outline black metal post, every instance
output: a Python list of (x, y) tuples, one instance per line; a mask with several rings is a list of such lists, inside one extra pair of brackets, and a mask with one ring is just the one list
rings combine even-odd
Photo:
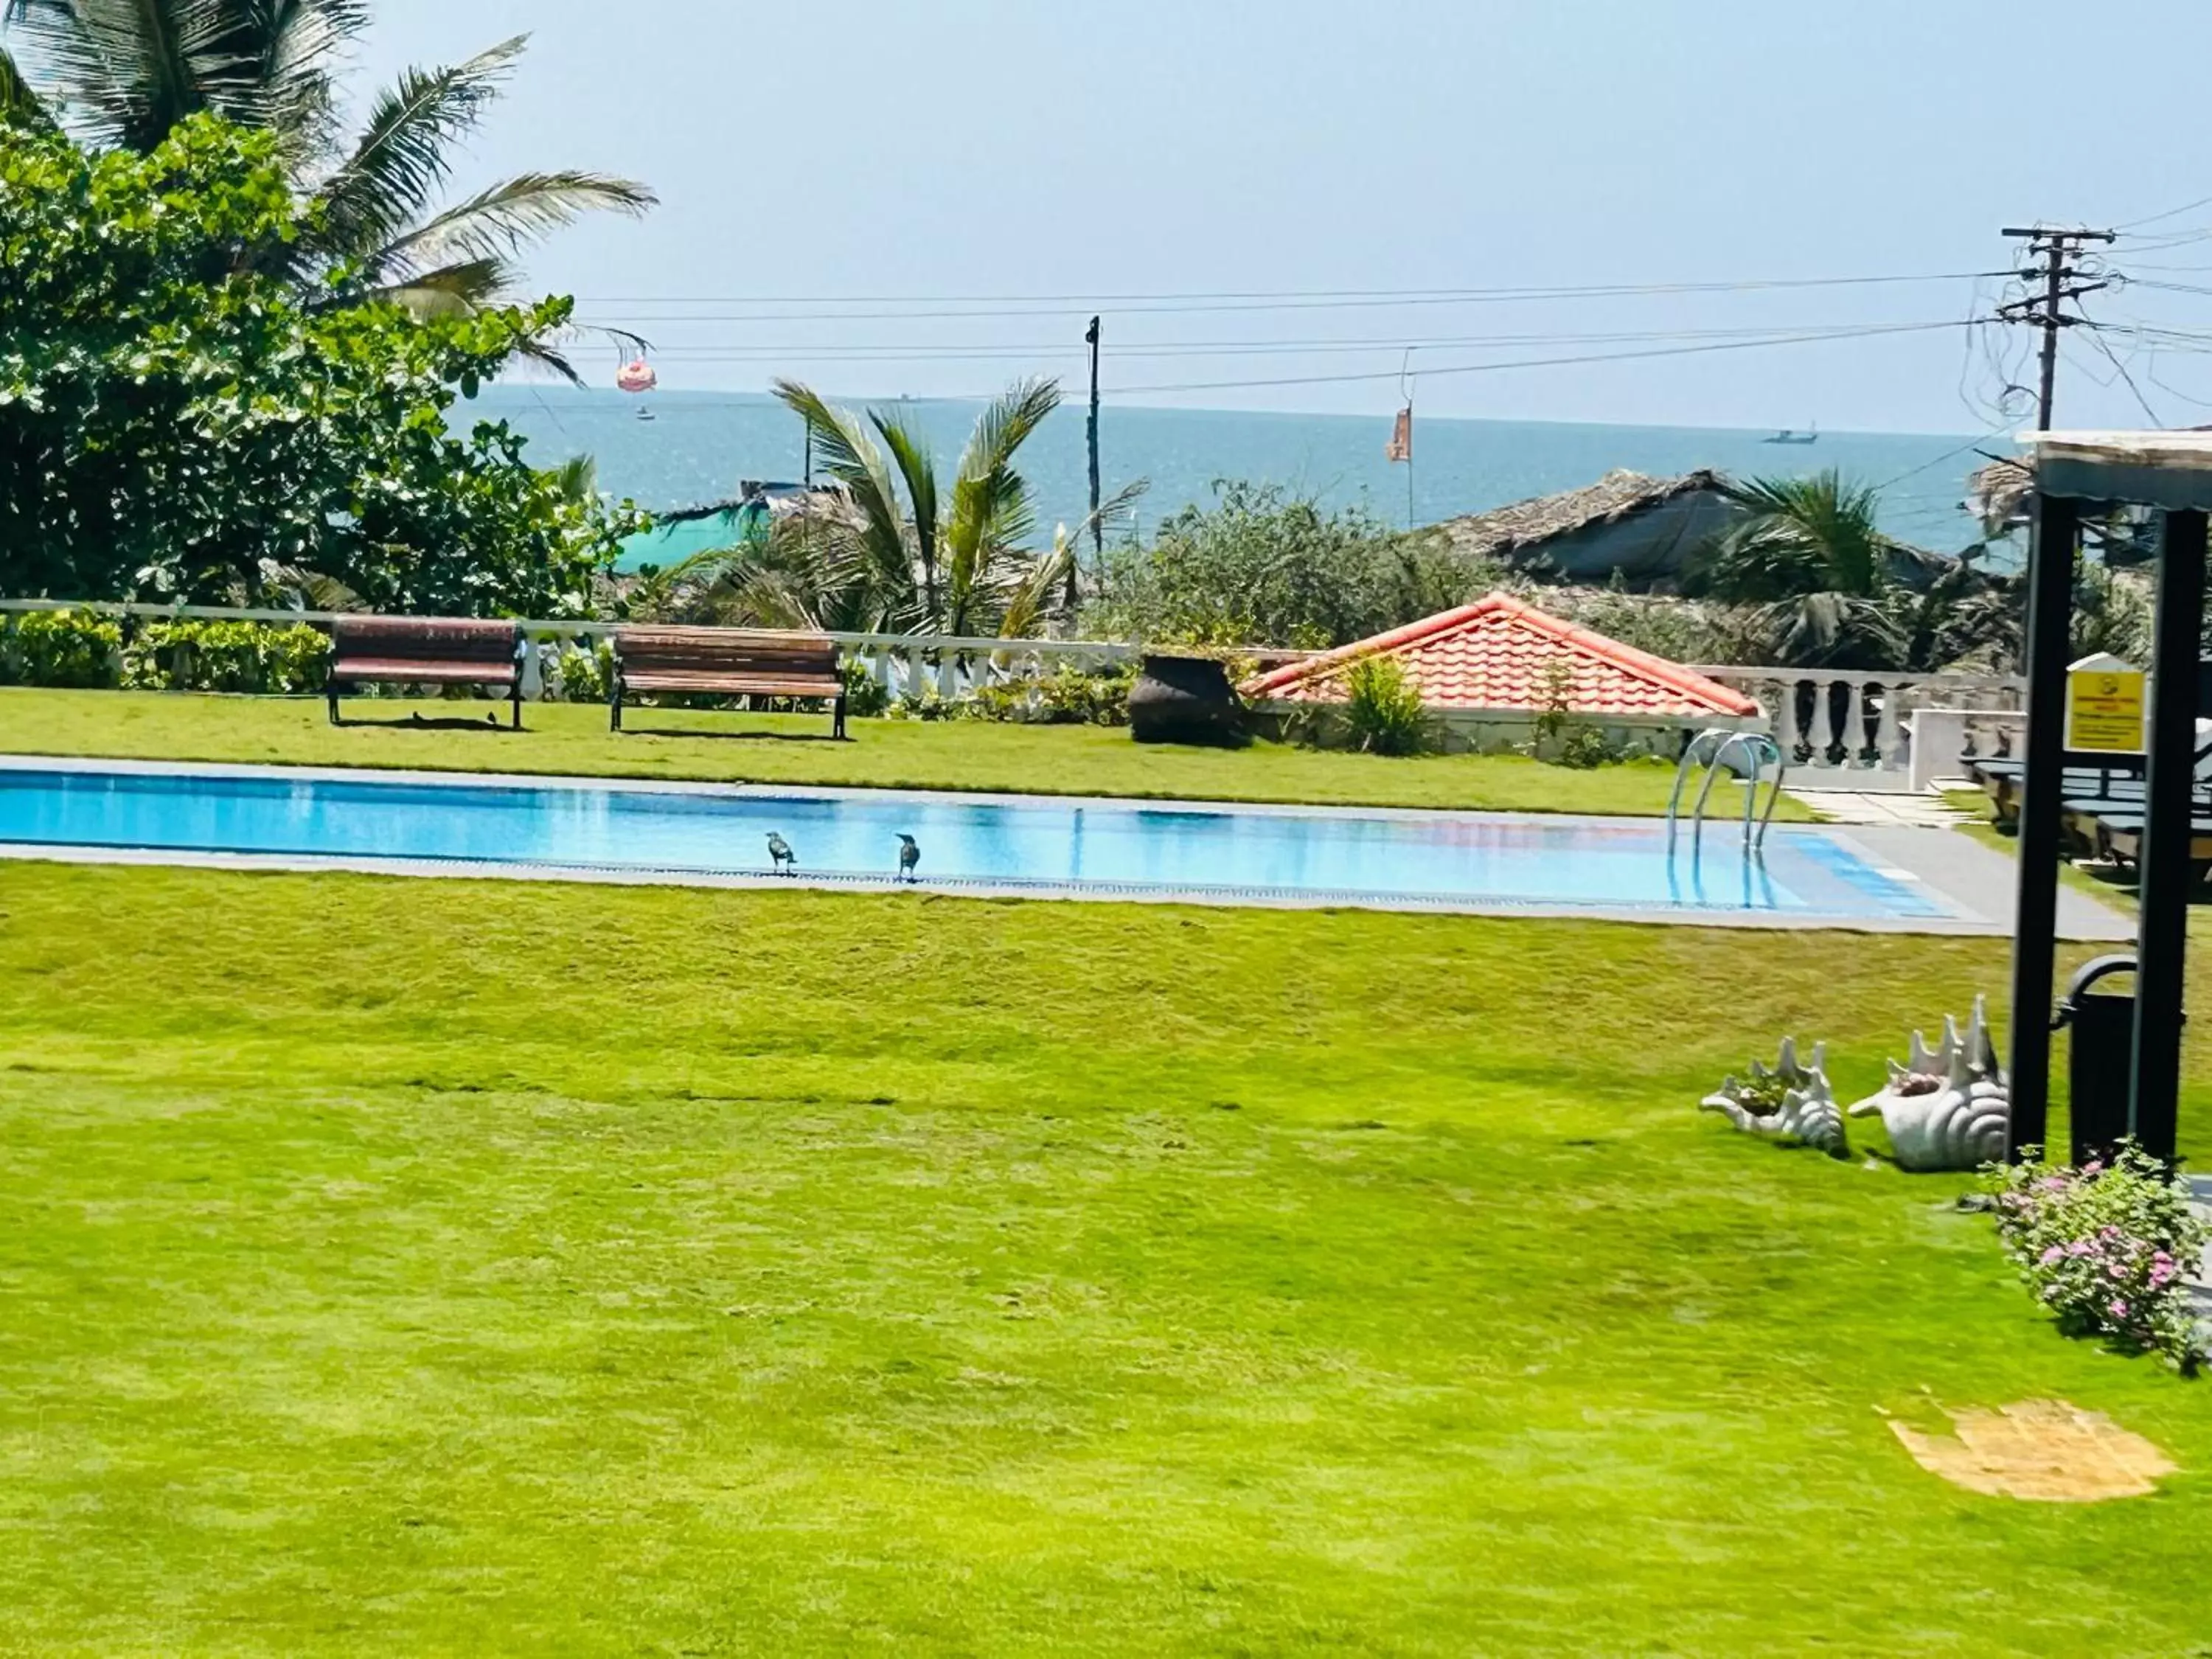
[(2024, 1148), (2045, 1145), (2048, 1108), (2064, 734), (2063, 729), (2079, 515), (2077, 503), (2069, 498), (2039, 496), (2029, 554), (2025, 754), (2019, 817), (2017, 880), (2011, 1008), (2010, 1115), (2007, 1152), (2016, 1162)]
[(1101, 473), (1099, 454), (1099, 422), (1100, 410), (1099, 363), (1102, 337), (1102, 318), (1094, 315), (1085, 337), (1090, 349), (1090, 397), (1088, 425), (1089, 495), (1094, 553), (1103, 556), (1103, 526), (1098, 519), (1101, 500)]
[(2139, 945), (2131, 1079), (2130, 1131), (2146, 1152), (2169, 1162), (2174, 1155), (2185, 971), (2201, 623), (2204, 597), (2207, 521), (2202, 511), (2169, 511), (2164, 514), (2154, 629), (2143, 841), (2140, 854)]

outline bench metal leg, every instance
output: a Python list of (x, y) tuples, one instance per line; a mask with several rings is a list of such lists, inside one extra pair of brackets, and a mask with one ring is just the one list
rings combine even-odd
[(339, 707), (340, 694), (336, 684), (328, 684), (326, 687), (326, 697), (329, 723), (334, 726), (341, 724)]
[(610, 694), (611, 732), (619, 732), (622, 729), (623, 702), (623, 686), (618, 672), (612, 677)]
[(835, 700), (833, 738), (842, 740), (846, 736), (847, 697), (842, 694)]
[(511, 691), (511, 729), (520, 730), (522, 722), (522, 700), (520, 682), (519, 676)]

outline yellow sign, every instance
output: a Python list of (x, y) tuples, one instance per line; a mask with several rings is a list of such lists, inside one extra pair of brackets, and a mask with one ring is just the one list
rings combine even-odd
[(2075, 750), (2141, 753), (2144, 746), (2145, 674), (2140, 670), (2089, 668), (2069, 674), (2066, 746)]

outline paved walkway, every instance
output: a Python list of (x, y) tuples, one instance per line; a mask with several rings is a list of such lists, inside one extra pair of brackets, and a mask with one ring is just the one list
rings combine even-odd
[(1847, 825), (1942, 828), (1966, 822), (1970, 816), (1949, 807), (1937, 795), (1808, 789), (1785, 785), (1785, 791), (1834, 823)]

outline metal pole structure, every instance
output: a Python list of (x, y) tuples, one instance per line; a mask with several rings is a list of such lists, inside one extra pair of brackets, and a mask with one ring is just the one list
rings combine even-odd
[(2062, 244), (2050, 243), (2045, 270), (2046, 284), (2040, 353), (2038, 430), (2051, 429), (2054, 397), (2062, 285), (2065, 270)]
[(2031, 253), (2041, 256), (2045, 263), (2040, 272), (2031, 270), (2022, 275), (2044, 278), (2043, 295), (1998, 307), (1996, 315), (2005, 321), (2033, 323), (2042, 330), (2037, 429), (2049, 431), (2051, 424), (2059, 331), (2082, 319), (2063, 313), (2061, 304), (2109, 286), (2106, 282), (2087, 283), (2069, 288), (2065, 285), (2076, 273), (2071, 262), (2088, 242), (2110, 243), (2116, 240), (2114, 232), (2086, 228), (2063, 229), (2014, 227), (2002, 229), (2002, 236), (2028, 240)]
[(2135, 1030), (2132, 1051), (2130, 1132), (2147, 1152), (2168, 1162), (2174, 1158), (2191, 878), (2191, 852), (2201, 624), (2205, 586), (2206, 517), (2202, 512), (2172, 510), (2164, 514), (2156, 605), (2139, 906)]
[[(1090, 392), (1087, 426), (1090, 524), (1095, 556), (1103, 561), (1103, 523), (1099, 516), (1101, 505), (1100, 427), (1100, 397), (1099, 379), (1102, 318), (1093, 315), (1085, 336), (1089, 349)], [(1072, 619), (1079, 603), (1078, 547), (1071, 546), (1066, 581), (1065, 609)]]
[(2011, 1014), (2010, 1111), (2007, 1156), (2017, 1162), (2024, 1148), (2045, 1145), (2048, 1107), (2063, 753), (2063, 721), (2075, 563), (2079, 536), (2079, 505), (2069, 498), (2039, 495), (2029, 552), (2025, 754), (2020, 811)]
[(1085, 337), (1090, 349), (1090, 397), (1087, 433), (1089, 470), (1089, 501), (1095, 552), (1103, 555), (1103, 526), (1097, 517), (1101, 501), (1101, 475), (1099, 447), (1100, 400), (1099, 377), (1102, 319), (1094, 315)]

